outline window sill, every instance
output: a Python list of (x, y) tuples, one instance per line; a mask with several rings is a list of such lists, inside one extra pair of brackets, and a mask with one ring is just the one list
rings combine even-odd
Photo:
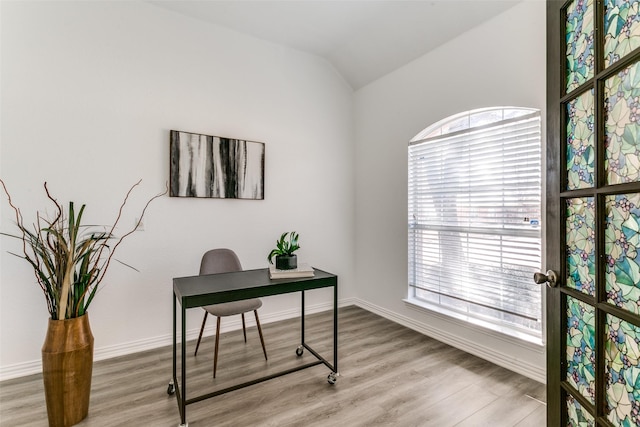
[(502, 339), (506, 338), (511, 342), (517, 343), (525, 347), (535, 350), (539, 350), (544, 349), (544, 344), (542, 338), (530, 335), (516, 329), (507, 327), (489, 322), (451, 310), (419, 300), (410, 298), (402, 300), (411, 308), (425, 312), (450, 322), (452, 321), (458, 325), (464, 327), (478, 330), (484, 332), (490, 332), (490, 334)]

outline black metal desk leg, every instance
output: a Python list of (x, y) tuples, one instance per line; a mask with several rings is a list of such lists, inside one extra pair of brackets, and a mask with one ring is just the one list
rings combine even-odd
[(338, 374), (338, 315), (338, 289), (337, 284), (334, 287), (334, 320), (333, 318), (334, 324), (334, 361), (333, 365), (335, 374)]
[(172, 353), (172, 364), (173, 368), (172, 371), (172, 375), (168, 384), (167, 393), (169, 396), (174, 395), (176, 391), (175, 387), (177, 376), (176, 348), (176, 337), (177, 333), (176, 328), (177, 327), (176, 320), (176, 299), (175, 294), (172, 293), (173, 298), (173, 334), (172, 338), (173, 342)]
[(170, 386), (176, 380), (177, 374), (176, 350), (177, 338), (177, 334), (176, 327), (177, 329), (176, 318), (176, 297), (172, 292), (173, 300), (173, 352), (172, 350), (173, 356), (173, 372), (172, 370), (173, 375), (171, 379)]
[(188, 426), (188, 423), (186, 421), (186, 402), (187, 398), (186, 385), (186, 321), (186, 310), (183, 303), (181, 305), (182, 323), (181, 327), (182, 331), (181, 342), (181, 395), (180, 404), (182, 409), (181, 414), (181, 426)]
[(301, 291), (302, 296), (301, 297), (301, 345), (305, 345), (305, 291)]

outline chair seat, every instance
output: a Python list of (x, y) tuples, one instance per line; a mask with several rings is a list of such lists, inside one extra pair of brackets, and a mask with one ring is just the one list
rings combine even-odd
[(251, 311), (256, 310), (262, 306), (262, 301), (259, 299), (247, 299), (249, 300), (244, 300), (205, 306), (202, 308), (208, 312), (208, 313), (218, 317), (225, 317), (240, 314)]

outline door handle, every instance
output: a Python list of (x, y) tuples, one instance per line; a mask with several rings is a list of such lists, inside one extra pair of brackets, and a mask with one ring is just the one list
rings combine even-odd
[(547, 283), (551, 287), (556, 287), (558, 283), (558, 276), (556, 272), (552, 270), (547, 270), (546, 274), (539, 272), (534, 273), (534, 277), (533, 278), (535, 283), (540, 284)]

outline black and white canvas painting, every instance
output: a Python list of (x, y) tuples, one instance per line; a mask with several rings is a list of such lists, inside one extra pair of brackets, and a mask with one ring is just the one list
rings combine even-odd
[(229, 198), (244, 199), (264, 199), (264, 169), (265, 147), (264, 143), (197, 134), (172, 130), (170, 134), (170, 196), (177, 197)]

